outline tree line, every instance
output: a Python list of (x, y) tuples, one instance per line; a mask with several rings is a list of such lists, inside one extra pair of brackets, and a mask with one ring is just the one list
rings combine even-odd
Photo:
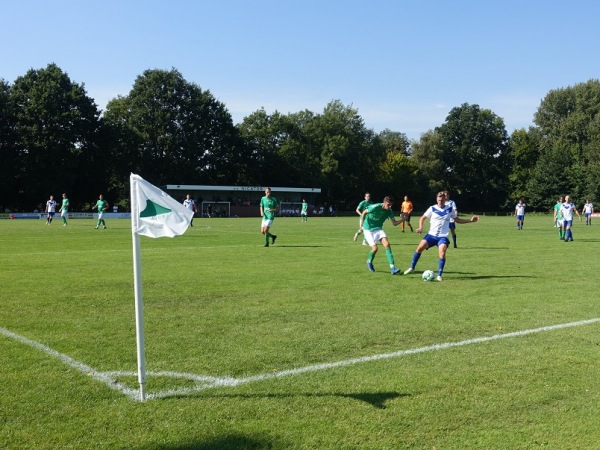
[(68, 192), (73, 210), (87, 209), (100, 193), (126, 209), (128, 205), (130, 172), (137, 173), (155, 185), (178, 184), (321, 187), (321, 203), (333, 204), (340, 210), (352, 210), (368, 190), (376, 201), (387, 194), (400, 198), (408, 194), (416, 205), (429, 206), (438, 190), (449, 190), (463, 211), (511, 211), (519, 197), (524, 199), (530, 210), (550, 211), (559, 195), (569, 194), (577, 202), (600, 199), (600, 81), (594, 80), (550, 91), (540, 104), (529, 129), (518, 129), (508, 136), (503, 119), (490, 110), (466, 103), (452, 108), (444, 122), (412, 142), (401, 131), (384, 130), (378, 133), (367, 127), (357, 109), (333, 99), (319, 114), (308, 110), (285, 114), (258, 109), (236, 125), (224, 104), (196, 84), (188, 81), (176, 70), (147, 70), (137, 77), (128, 95), (113, 98), (102, 112), (86, 93), (84, 84), (75, 83), (55, 63), (41, 69), (32, 69), (11, 83), (0, 78), (0, 208), (28, 212), (52, 195)]

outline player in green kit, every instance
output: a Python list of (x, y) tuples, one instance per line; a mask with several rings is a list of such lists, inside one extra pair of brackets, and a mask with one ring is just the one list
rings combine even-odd
[(554, 218), (555, 226), (558, 230), (559, 239), (564, 240), (565, 234), (564, 223), (564, 219), (562, 211), (563, 196), (560, 196), (556, 203), (554, 207)]
[(69, 200), (67, 197), (66, 193), (62, 193), (62, 203), (61, 207), (59, 211), (61, 213), (61, 217), (63, 221), (63, 226), (67, 226), (68, 212), (70, 204)]
[(98, 229), (101, 224), (105, 230), (107, 228), (103, 217), (106, 210), (107, 211), (109, 206), (109, 202), (105, 201), (102, 194), (100, 194), (99, 199), (96, 204), (91, 208), (93, 209), (97, 209), (98, 211), (98, 220), (97, 224), (95, 228)]
[(304, 198), (302, 201), (301, 214), (302, 223), (303, 222), (307, 222), (308, 212), (308, 204)]
[(381, 242), (385, 248), (386, 254), (392, 276), (400, 272), (395, 266), (394, 259), (386, 233), (382, 229), (384, 222), (389, 219), (394, 226), (401, 224), (402, 220), (395, 220), (392, 208), (394, 199), (386, 195), (382, 203), (373, 204), (369, 206), (362, 212), (359, 226), (359, 230), (364, 232), (365, 239), (371, 247), (367, 264), (369, 271), (374, 272), (373, 260), (378, 250), (377, 242)]
[(270, 233), (270, 228), (275, 217), (275, 214), (279, 208), (279, 202), (275, 198), (271, 196), (271, 190), (269, 186), (265, 190), (265, 196), (262, 197), (260, 203), (260, 213), (262, 218), (261, 227), (261, 232), (265, 237), (265, 247), (269, 247), (269, 238), (272, 238), (272, 245), (278, 237)]
[[(371, 196), (369, 192), (366, 192), (364, 196), (364, 200), (360, 202), (355, 211), (358, 215), (362, 218), (362, 214), (368, 207), (369, 206), (373, 204), (371, 201)], [(360, 227), (360, 221), (361, 219), (359, 219), (359, 229), (355, 234), (353, 240), (354, 241), (356, 241), (358, 237), (362, 232), (361, 228)], [(368, 245), (365, 239), (363, 239), (363, 245)]]

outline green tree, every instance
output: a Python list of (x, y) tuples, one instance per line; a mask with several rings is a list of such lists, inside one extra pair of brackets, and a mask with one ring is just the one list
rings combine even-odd
[(527, 204), (536, 210), (541, 211), (546, 211), (551, 210), (559, 196), (568, 194), (573, 196), (574, 201), (576, 193), (571, 192), (571, 187), (577, 176), (578, 169), (567, 151), (558, 144), (541, 154), (535, 166), (527, 183)]
[(510, 194), (506, 205), (509, 209), (520, 198), (527, 199), (526, 203), (530, 203), (528, 196), (528, 183), (531, 178), (539, 157), (540, 152), (539, 147), (539, 139), (535, 129), (528, 132), (524, 129), (514, 130), (509, 140), (510, 152), (512, 160), (512, 171), (509, 176), (510, 188)]
[(312, 140), (320, 148), (321, 172), (323, 179), (323, 187), (327, 202), (339, 205), (343, 208), (356, 204), (356, 198), (361, 198), (366, 190), (371, 191), (374, 197), (384, 194), (374, 186), (378, 178), (378, 170), (385, 157), (385, 150), (372, 130), (366, 128), (363, 120), (356, 109), (342, 104), (339, 100), (334, 100), (325, 107), (323, 113), (315, 117), (315, 126), (312, 130)]
[(446, 185), (460, 202), (461, 208), (495, 210), (504, 205), (509, 189), (509, 175), (511, 170), (509, 153), (508, 138), (503, 120), (488, 109), (482, 109), (477, 105), (464, 104), (451, 110), (444, 124), (435, 130), (440, 134), (440, 143), (443, 155)]
[(147, 70), (137, 78), (128, 96), (115, 99), (108, 104), (105, 119), (112, 131), (112, 137), (122, 139), (118, 148), (127, 154), (133, 164), (129, 168), (157, 184), (175, 183), (180, 184), (235, 184), (239, 178), (245, 178), (247, 171), (247, 163), (251, 156), (246, 154), (237, 130), (234, 126), (230, 115), (224, 105), (216, 100), (209, 91), (203, 91), (197, 85), (187, 82), (179, 72), (172, 70)]
[(16, 133), (15, 112), (10, 99), (10, 90), (8, 83), (0, 79), (0, 159), (2, 162), (0, 165), (0, 178), (2, 181), (0, 184), (0, 212), (3, 212), (7, 208), (14, 210), (18, 205), (16, 201), (17, 185), (18, 178), (21, 177), (25, 167), (20, 166), (20, 150)]
[(75, 84), (56, 64), (49, 64), (45, 69), (29, 70), (26, 75), (17, 78), (10, 90), (11, 100), (15, 108), (16, 128), (22, 149), (22, 155), (18, 182), (19, 201), (23, 206), (32, 207), (41, 203), (51, 194), (58, 196), (62, 192), (68, 192), (74, 208), (88, 197), (101, 188), (100, 181), (104, 175), (102, 167), (95, 162), (98, 152), (97, 141), (100, 127), (99, 112), (93, 100), (87, 96), (83, 85)]
[(534, 117), (534, 121), (543, 140), (539, 148), (542, 153), (550, 149), (554, 151), (559, 148), (567, 152), (572, 161), (570, 167), (575, 168), (577, 175), (570, 178), (572, 183), (581, 183), (569, 186), (568, 192), (580, 192), (582, 196), (589, 196), (595, 201), (599, 199), (600, 185), (597, 173), (600, 148), (600, 81), (593, 79), (573, 86), (550, 91), (542, 101)]
[(444, 176), (444, 171), (443, 152), (441, 146), (441, 137), (439, 133), (433, 130), (429, 130), (422, 134), (419, 140), (411, 142), (412, 153), (411, 157), (418, 170), (418, 183), (422, 188), (422, 197), (414, 197), (413, 202), (419, 202), (431, 203), (434, 198), (436, 193), (444, 189), (445, 185)]

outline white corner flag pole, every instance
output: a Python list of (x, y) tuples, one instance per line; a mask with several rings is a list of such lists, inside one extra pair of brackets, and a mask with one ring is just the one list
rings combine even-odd
[(146, 379), (145, 358), (144, 331), (142, 285), (141, 262), (140, 239), (138, 234), (139, 208), (137, 204), (137, 180), (130, 176), (130, 189), (131, 211), (133, 254), (134, 288), (135, 304), (136, 326), (137, 359), (138, 367), (138, 379), (140, 387), (140, 401), (145, 401), (145, 383)]

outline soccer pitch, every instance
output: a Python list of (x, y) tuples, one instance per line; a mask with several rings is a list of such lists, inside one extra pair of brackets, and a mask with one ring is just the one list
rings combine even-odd
[[(366, 269), (368, 247), (352, 241), (358, 218), (276, 218), (272, 230), (278, 237), (276, 244), (265, 249), (259, 219), (196, 219), (183, 237), (141, 240), (148, 401), (136, 401), (137, 386), (131, 228), (129, 220), (107, 220), (108, 230), (95, 230), (92, 220), (73, 220), (64, 228), (58, 220), (46, 227), (43, 220), (0, 221), (2, 307), (0, 311), (0, 363), (3, 387), (0, 402), (0, 448), (234, 448), (600, 448), (598, 360), (600, 313), (595, 276), (600, 271), (598, 223), (588, 227), (576, 221), (573, 242), (560, 242), (548, 216), (526, 216), (524, 231), (517, 231), (514, 218), (484, 216), (478, 224), (457, 225), (458, 249), (449, 248), (443, 282), (422, 282), (420, 275), (425, 269), (437, 270), (437, 249), (425, 251), (413, 275), (390, 275), (384, 251), (378, 251), (373, 274)], [(406, 270), (421, 236), (386, 224), (397, 268)]]

